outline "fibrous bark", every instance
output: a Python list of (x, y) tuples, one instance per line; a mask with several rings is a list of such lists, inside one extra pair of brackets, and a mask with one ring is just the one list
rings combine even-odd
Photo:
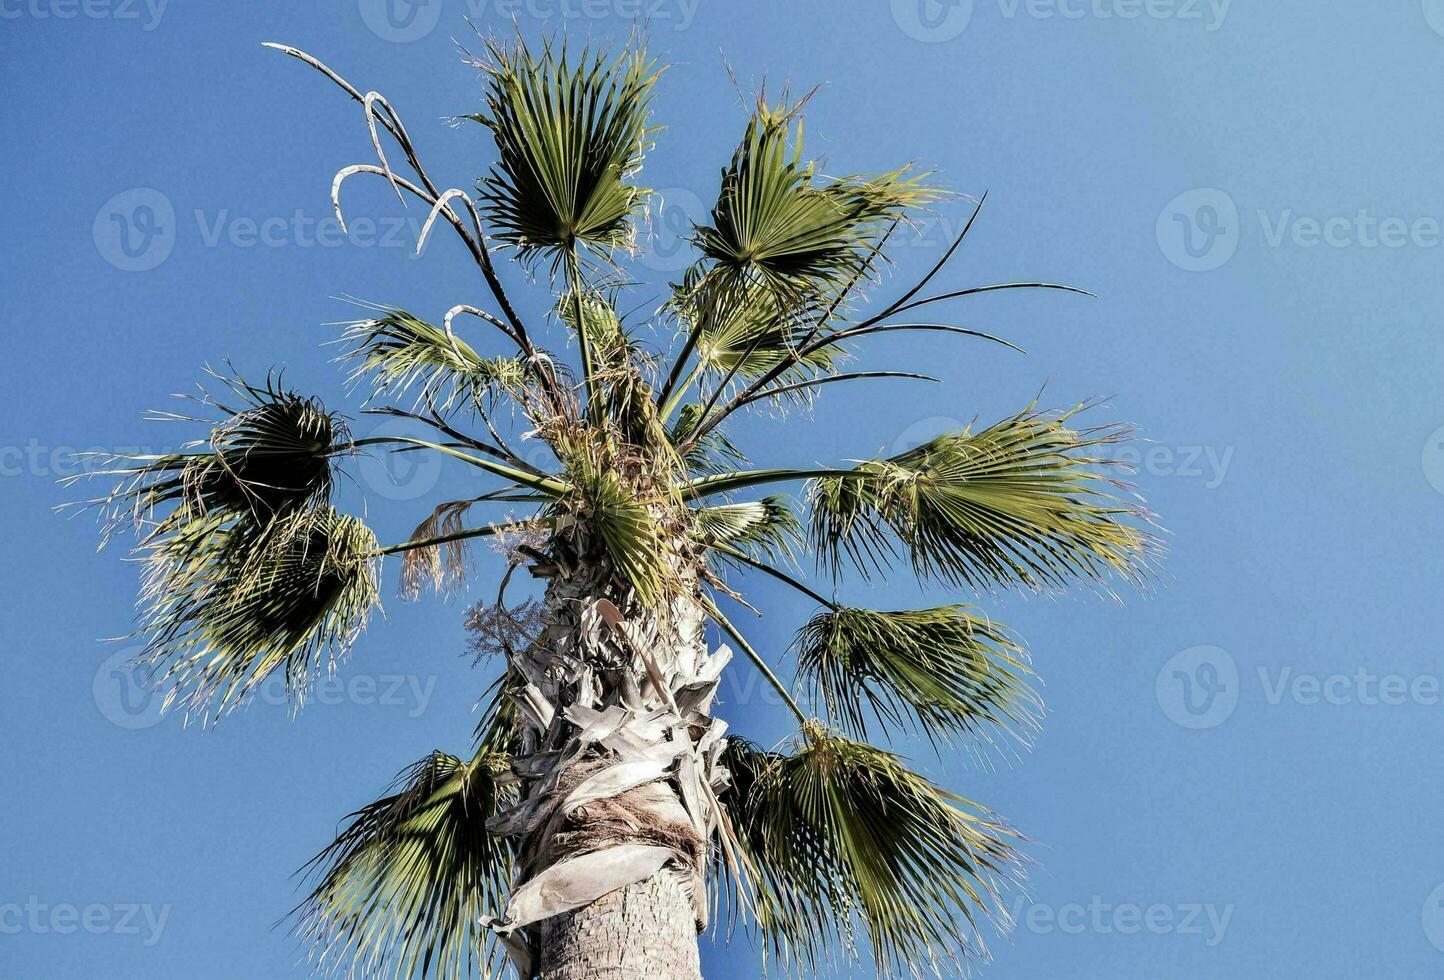
[(640, 883), (626, 886), (582, 908), (547, 919), (539, 929), (540, 977), (545, 980), (690, 980), (701, 977), (689, 884), (669, 868)]
[(617, 583), (603, 560), (584, 561), (562, 547), (549, 563), (534, 563), (532, 573), (549, 578), (542, 634), (527, 649), (509, 656), (514, 698), (524, 725), (512, 770), (521, 787), (520, 803), (490, 821), (491, 830), (519, 839), (517, 879), (505, 915), (491, 925), (506, 942), (521, 975), (554, 980), (599, 980), (625, 976), (632, 980), (700, 978), (696, 938), (707, 922), (705, 872), (712, 835), (729, 836), (717, 797), (729, 777), (718, 761), (725, 746), (725, 723), (709, 715), (721, 672), (732, 656), (727, 647), (707, 652), (697, 585), (686, 587), (660, 608), (645, 608)]

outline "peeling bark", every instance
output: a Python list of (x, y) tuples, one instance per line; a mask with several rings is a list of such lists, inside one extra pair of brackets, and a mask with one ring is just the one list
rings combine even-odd
[(544, 573), (551, 578), (545, 601), (544, 631), (528, 649), (509, 657), (522, 725), (521, 746), (511, 766), (523, 789), (517, 805), (488, 822), (494, 832), (518, 837), (518, 871), (510, 904), (492, 928), (505, 939), (520, 976), (557, 980), (700, 980), (698, 937), (707, 919), (705, 874), (712, 835), (730, 839), (716, 794), (728, 784), (728, 773), (719, 763), (726, 725), (709, 715), (720, 676), (732, 653), (725, 646), (709, 654), (704, 640), (704, 617), (694, 586), (662, 609), (645, 609), (616, 584), (605, 562), (570, 560), (563, 554)]

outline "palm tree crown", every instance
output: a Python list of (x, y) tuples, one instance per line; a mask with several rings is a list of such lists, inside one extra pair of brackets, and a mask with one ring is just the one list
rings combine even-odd
[[(279, 670), (296, 700), (347, 651), (379, 604), (382, 559), (397, 557), (407, 599), (460, 577), (469, 541), (493, 536), (511, 572), (520, 567), (547, 583), (546, 599), (524, 618), (498, 600), (482, 612), (505, 663), (468, 754), (435, 753), (402, 773), (390, 795), (359, 810), (312, 864), (314, 890), (296, 912), (323, 968), (340, 965), (365, 975), (456, 977), (505, 969), (534, 972), (540, 923), (668, 866), (689, 886), (699, 926), (720, 901), (728, 922), (755, 922), (770, 959), (812, 970), (863, 937), (880, 976), (955, 972), (983, 953), (980, 924), (1004, 916), (1000, 890), (1021, 874), (1017, 835), (989, 811), (940, 787), (867, 739), (870, 730), (950, 740), (1028, 736), (1040, 716), (1026, 655), (1014, 634), (972, 604), (890, 612), (830, 600), (806, 583), (802, 563), (835, 580), (908, 568), (916, 577), (984, 597), (999, 587), (1051, 590), (1143, 574), (1152, 548), (1142, 507), (1108, 475), (1108, 448), (1124, 430), (1077, 425), (1077, 410), (1026, 409), (988, 425), (946, 433), (904, 453), (826, 468), (751, 469), (727, 426), (743, 408), (809, 401), (833, 383), (923, 375), (847, 368), (872, 335), (926, 330), (1006, 343), (916, 312), (990, 290), (1068, 287), (1028, 282), (943, 290), (931, 286), (977, 219), (922, 279), (876, 310), (862, 305), (860, 291), (877, 280), (893, 230), (941, 194), (911, 169), (825, 179), (803, 153), (802, 102), (758, 100), (722, 173), (715, 205), (692, 239), (696, 255), (652, 319), (677, 337), (670, 352), (651, 351), (618, 310), (629, 287), (614, 262), (631, 249), (650, 194), (636, 180), (655, 133), (650, 100), (662, 71), (636, 43), (614, 58), (593, 50), (490, 41), (480, 60), (485, 104), (472, 118), (494, 137), (497, 157), (472, 194), (433, 183), (394, 107), (299, 50), (271, 44), (325, 74), (362, 107), (377, 158), (336, 175), (334, 205), (351, 175), (371, 173), (431, 208), (422, 240), (442, 221), (460, 237), (491, 291), (491, 310), (456, 304), (434, 319), (379, 306), (343, 332), (354, 380), (371, 388), (370, 411), (415, 421), (434, 435), (353, 438), (342, 417), (270, 379), (262, 386), (219, 374), (206, 436), (175, 454), (114, 459), (115, 490), (103, 499), (114, 522), (133, 520), (144, 565), (143, 655), (174, 702), (196, 716), (221, 716)], [(387, 545), (331, 503), (336, 474), (361, 450), (437, 453), (494, 477), (495, 488), (477, 498), (439, 502), (408, 541)], [(798, 685), (785, 684), (720, 607), (739, 571), (801, 591), (820, 607), (796, 635)], [(733, 646), (775, 684), (800, 726), (792, 744), (770, 751), (728, 734), (710, 708)], [(492, 265), (505, 249), (555, 285), (551, 343), (516, 313)], [(544, 442), (560, 465), (544, 470), (516, 448), (522, 439)], [(709, 621), (731, 645), (707, 650)], [(493, 503), (526, 516), (489, 520)]]

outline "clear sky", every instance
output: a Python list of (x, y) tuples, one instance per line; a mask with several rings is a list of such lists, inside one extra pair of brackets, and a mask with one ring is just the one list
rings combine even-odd
[[(54, 516), (71, 450), (171, 447), (188, 433), (140, 418), (228, 357), (249, 377), (284, 364), (288, 383), (345, 402), (327, 323), (353, 316), (340, 294), (408, 307), (427, 317), (484, 297), (474, 270), (451, 240), (411, 256), (418, 219), (379, 182), (348, 186), (351, 241), (330, 226), (331, 174), (372, 156), (360, 111), (313, 72), (259, 45), (277, 39), (305, 48), (398, 107), (438, 181), (468, 187), (490, 159), (482, 130), (442, 122), (477, 107), (479, 86), (448, 40), (478, 26), (618, 39), (648, 12), (653, 49), (673, 66), (657, 95), (662, 132), (644, 177), (666, 195), (641, 306), (676, 267), (675, 234), (709, 199), (745, 116), (727, 66), (743, 89), (823, 86), (811, 105), (807, 134), (832, 173), (868, 171), (915, 159), (955, 192), (991, 201), (947, 279), (960, 286), (1029, 277), (1081, 284), (1100, 296), (1000, 294), (951, 311), (953, 320), (1009, 336), (1029, 354), (929, 335), (869, 347), (869, 366), (927, 368), (947, 385), (861, 388), (863, 404), (823, 398), (814, 420), (751, 418), (739, 432), (757, 460), (859, 458), (1022, 408), (1039, 392), (1050, 407), (1108, 395), (1091, 417), (1139, 427), (1139, 484), (1171, 533), (1164, 572), (1150, 594), (989, 603), (1029, 640), (1051, 712), (1032, 752), (1001, 766), (904, 746), (930, 774), (1004, 814), (1029, 836), (1038, 865), (1014, 935), (994, 941), (990, 979), (1436, 977), (1444, 965), (1440, 548), (1444, 525), (1443, 186), (1444, 2), (1320, 3), (1315, 0), (885, 0), (773, 3), (708, 0), (476, 0), (201, 3), (194, 0), (0, 0), (0, 79), (5, 137), (0, 278), (5, 344), (0, 422), (4, 699), (0, 704), (0, 979), (261, 980), (305, 975), (293, 940), (273, 925), (299, 897), (290, 874), (329, 839), (337, 820), (434, 747), (464, 751), (487, 673), (462, 658), (464, 604), (495, 588), (490, 567), (452, 602), (400, 603), (390, 569), (386, 613), (360, 642), (336, 685), (294, 719), (272, 694), (208, 733), (164, 717), (117, 670), (137, 579), (118, 550), (97, 557), (94, 522)], [(368, 466), (348, 493), (387, 540), (399, 540), (439, 495), (473, 486), (451, 468)], [(733, 728), (767, 743), (785, 736), (787, 718), (741, 667), (723, 690)], [(926, 270), (967, 214), (961, 196), (901, 243), (898, 277)], [(770, 592), (753, 637), (778, 656), (809, 607)], [(758, 960), (744, 938), (706, 950), (708, 977), (756, 977)], [(943, 598), (894, 583), (843, 594), (897, 607)], [(541, 291), (506, 273), (525, 310), (539, 312)]]

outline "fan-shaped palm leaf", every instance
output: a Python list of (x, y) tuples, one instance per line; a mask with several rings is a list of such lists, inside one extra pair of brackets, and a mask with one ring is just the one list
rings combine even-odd
[(468, 117), (484, 124), (494, 136), (500, 159), (481, 183), (481, 198), (496, 239), (516, 247), (524, 260), (549, 252), (555, 260), (578, 245), (603, 256), (633, 240), (633, 217), (643, 209), (646, 191), (627, 182), (640, 167), (654, 130), (648, 127), (651, 92), (660, 72), (641, 49), (629, 48), (613, 61), (586, 49), (574, 58), (565, 45), (544, 44), (539, 54), (520, 41), (510, 48), (490, 41), (490, 58), (486, 66), (486, 111)]
[(299, 702), (324, 665), (333, 664), (360, 632), (378, 598), (375, 535), (360, 521), (326, 506), (263, 525), (213, 516), (190, 520), (164, 536), (150, 538), (139, 550), (146, 566), (141, 633), (148, 641), (141, 658), (155, 669), (160, 684), (169, 689), (167, 704), (180, 698), (191, 711), (221, 713), (234, 707), (276, 670), (283, 670), (288, 692)]
[(574, 459), (566, 474), (575, 488), (566, 503), (576, 510), (579, 526), (596, 539), (584, 552), (594, 548), (610, 562), (618, 577), (632, 587), (643, 604), (649, 605), (661, 599), (674, 582), (677, 560), (673, 540), (663, 522), (666, 502), (639, 497), (636, 487), (629, 485), (615, 469), (584, 459)]
[(756, 280), (789, 297), (841, 292), (867, 271), (877, 254), (877, 246), (889, 226), (912, 209), (939, 196), (905, 169), (869, 177), (853, 176), (818, 182), (814, 163), (802, 161), (801, 104), (770, 106), (760, 99), (728, 168), (723, 172), (721, 189), (708, 226), (696, 230), (697, 247), (725, 276)]
[[(116, 478), (116, 489), (97, 503), (107, 507), (114, 521), (132, 516), (153, 534), (164, 534), (191, 520), (222, 515), (227, 519), (242, 517), (263, 523), (318, 505), (330, 496), (335, 459), (352, 451), (350, 433), (340, 416), (326, 411), (319, 401), (280, 386), (278, 379), (269, 378), (264, 388), (250, 385), (240, 378), (216, 376), (240, 402), (229, 406), (206, 394), (198, 399), (221, 415), (207, 439), (187, 444), (179, 453), (106, 457), (101, 468), (87, 475)], [(154, 418), (187, 422), (206, 421), (170, 413), (154, 413)], [(163, 506), (173, 509), (157, 521), (155, 511)]]
[(991, 729), (1021, 736), (1035, 728), (1038, 702), (1026, 683), (1030, 673), (1023, 650), (1002, 627), (960, 605), (896, 612), (841, 607), (821, 613), (797, 633), (798, 673), (821, 697), (831, 719), (855, 734), (866, 736), (866, 707), (888, 725), (907, 730), (915, 720), (930, 735), (988, 734)]
[(793, 754), (761, 753), (743, 743), (730, 745), (725, 761), (736, 782), (723, 798), (748, 853), (746, 886), (771, 949), (783, 960), (814, 969), (834, 938), (849, 939), (857, 924), (866, 933), (879, 977), (908, 977), (927, 970), (942, 974), (963, 974), (968, 959), (984, 953), (978, 930), (983, 918), (1005, 919), (1000, 890), (1021, 874), (1016, 834), (967, 800), (942, 790), (909, 769), (894, 754), (811, 727)]
[(705, 540), (729, 545), (759, 559), (775, 560), (792, 558), (801, 541), (801, 525), (789, 506), (787, 496), (773, 495), (760, 500), (697, 507), (694, 511), (695, 532)]
[(870, 567), (886, 567), (894, 554), (894, 538), (903, 544), (918, 575), (982, 589), (998, 584), (1040, 588), (1063, 587), (1076, 578), (1101, 580), (1111, 573), (1133, 578), (1146, 562), (1151, 539), (1126, 521), (1142, 516), (1141, 509), (1114, 492), (1114, 483), (1101, 470), (1112, 461), (1095, 453), (1126, 435), (1116, 428), (1076, 430), (1067, 425), (1076, 410), (1059, 414), (1025, 411), (977, 433), (967, 431), (943, 435), (897, 456), (862, 464), (849, 476), (827, 476), (811, 483), (812, 529), (820, 560), (837, 570), (840, 557), (847, 556), (865, 573)]
[[(699, 370), (752, 381), (776, 367), (784, 358), (801, 348), (823, 307), (816, 299), (802, 298), (795, 307), (783, 303), (776, 291), (755, 280), (736, 283), (706, 278), (696, 266), (675, 291), (671, 306), (688, 332), (696, 335), (693, 342)], [(792, 373), (802, 375), (833, 369), (841, 358), (837, 347), (822, 347), (803, 356)]]
[(437, 751), (399, 775), (394, 793), (355, 812), (337, 838), (306, 867), (318, 882), (298, 910), (300, 932), (312, 940), (317, 968), (350, 967), (349, 975), (401, 978), (422, 977), (444, 980), (500, 975), (497, 946), (481, 919), (501, 912), (511, 871), (512, 849), (509, 840), (491, 835), (485, 822), (511, 803), (515, 792), (497, 779), (507, 766), (507, 756), (484, 744), (470, 761)]

